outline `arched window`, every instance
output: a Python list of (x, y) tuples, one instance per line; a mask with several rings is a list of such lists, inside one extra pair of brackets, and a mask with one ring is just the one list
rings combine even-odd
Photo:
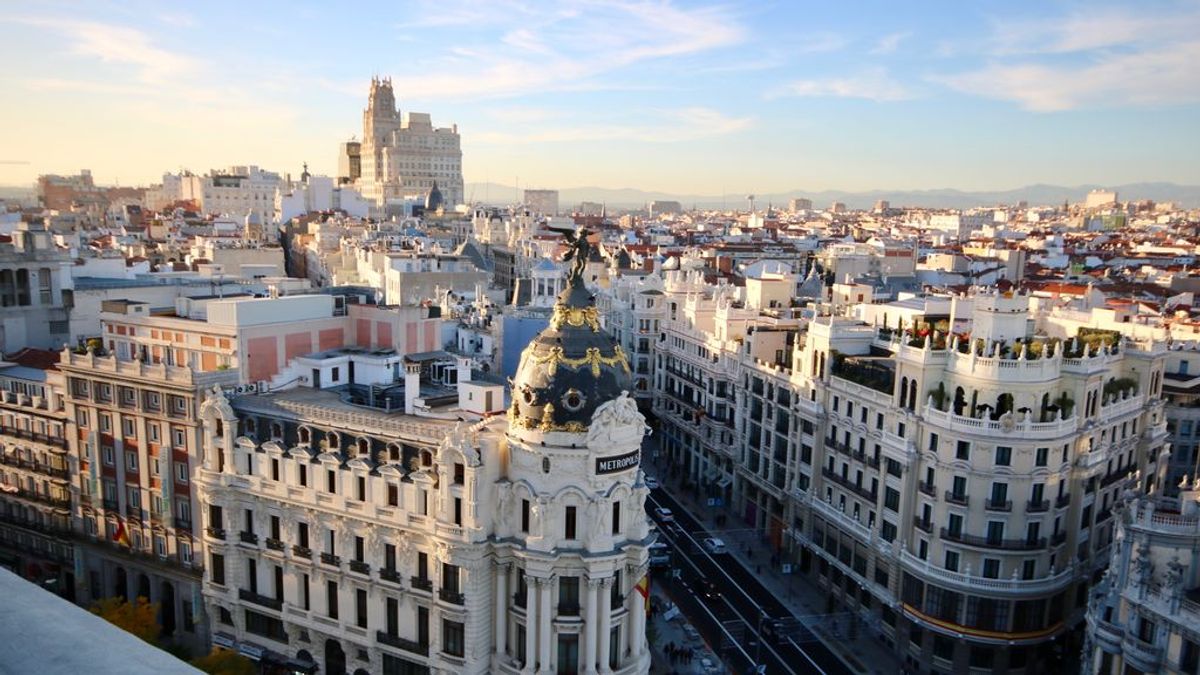
[(283, 435), (283, 427), (281, 423), (275, 422), (271, 424), (271, 438), (277, 440), (282, 439)]
[(311, 438), (310, 431), (307, 427), (299, 427), (298, 434), (299, 442), (303, 444), (307, 444), (311, 442)]
[(902, 376), (900, 390), (900, 400), (899, 404), (901, 408), (907, 408), (908, 398), (908, 378)]
[(357, 441), (357, 454), (360, 456), (369, 456), (370, 450), (370, 440), (366, 438), (359, 438)]
[(910, 389), (909, 392), (909, 410), (915, 410), (917, 403), (917, 382), (915, 378), (909, 382)]
[(390, 443), (387, 447), (389, 461), (398, 462), (400, 461), (402, 456), (401, 449), (396, 443)]

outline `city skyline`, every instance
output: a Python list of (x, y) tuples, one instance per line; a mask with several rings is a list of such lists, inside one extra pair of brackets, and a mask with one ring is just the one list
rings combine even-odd
[(41, 173), (72, 173), (87, 167), (104, 183), (145, 184), (182, 167), (198, 172), (244, 163), (298, 175), (303, 161), (316, 173), (335, 173), (337, 143), (361, 133), (360, 116), (371, 75), (392, 76), (401, 111), (429, 112), (440, 125), (458, 124), (463, 140), (463, 172), (467, 181), (559, 188), (596, 185), (703, 194), (832, 189), (1005, 189), (1031, 184), (1200, 183), (1200, 173), (1187, 161), (1200, 147), (1191, 123), (1200, 112), (1199, 5), (1194, 2), (1041, 6), (1030, 3), (924, 7), (906, 14), (886, 5), (848, 15), (832, 8), (661, 3), (472, 4), (415, 2), (348, 13), (322, 7), (210, 7), (206, 13), (165, 12), (152, 4), (91, 8), (56, 6), (0, 12), (0, 36), (9, 62), (27, 64), (2, 78), (21, 103), (0, 112), (0, 185), (29, 184)]

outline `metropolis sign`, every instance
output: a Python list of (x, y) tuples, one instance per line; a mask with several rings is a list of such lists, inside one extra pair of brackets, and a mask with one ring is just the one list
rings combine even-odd
[(638, 466), (640, 459), (640, 450), (636, 450), (625, 454), (614, 456), (596, 458), (596, 474), (606, 474), (620, 472)]

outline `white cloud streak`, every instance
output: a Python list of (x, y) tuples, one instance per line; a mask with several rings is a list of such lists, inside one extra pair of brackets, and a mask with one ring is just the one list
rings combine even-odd
[(968, 72), (933, 75), (928, 79), (967, 94), (1016, 103), (1021, 108), (1036, 112), (1055, 112), (1079, 109), (1176, 105), (1200, 102), (1200, 10), (1159, 14), (1112, 9), (1083, 12), (1037, 21), (997, 21), (988, 44), (989, 57), (984, 65)]
[(877, 67), (868, 69), (852, 74), (836, 77), (795, 80), (767, 93), (765, 98), (772, 99), (792, 97), (826, 97), (863, 99), (879, 102), (894, 102), (913, 98), (913, 94), (903, 84), (892, 78), (886, 69)]

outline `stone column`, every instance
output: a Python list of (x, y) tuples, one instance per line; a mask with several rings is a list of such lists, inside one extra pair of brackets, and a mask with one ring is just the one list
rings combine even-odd
[(628, 637), (631, 656), (635, 660), (640, 656), (645, 640), (646, 600), (636, 588), (629, 594), (630, 602), (629, 612), (630, 616), (629, 630)]
[(539, 673), (551, 673), (552, 624), (551, 596), (553, 589), (553, 578), (538, 578), (538, 584), (540, 588), (540, 604), (538, 612), (539, 652)]
[(506, 563), (496, 564), (495, 636), (495, 654), (502, 657), (506, 652), (507, 634), (507, 617), (508, 613), (507, 606), (507, 584), (510, 566)]
[(587, 578), (586, 618), (582, 634), (584, 642), (584, 675), (590, 675), (596, 673), (596, 661), (598, 633), (597, 628), (597, 617), (598, 590), (600, 586), (600, 579)]
[(535, 664), (537, 659), (537, 640), (537, 627), (536, 623), (538, 598), (537, 591), (538, 586), (537, 581), (534, 577), (526, 576), (526, 594), (525, 649), (526, 661), (523, 672), (532, 673), (536, 668)]
[(600, 673), (605, 674), (612, 672), (609, 666), (609, 657), (611, 650), (611, 588), (614, 581), (614, 577), (608, 577), (601, 580), (601, 585), (599, 593), (599, 649), (598, 660)]

